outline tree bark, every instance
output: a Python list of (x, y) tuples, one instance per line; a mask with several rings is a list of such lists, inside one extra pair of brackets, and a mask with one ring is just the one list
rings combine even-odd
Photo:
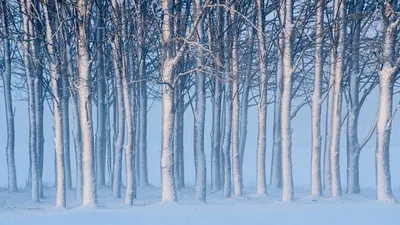
[(93, 136), (92, 113), (90, 87), (91, 76), (89, 67), (90, 67), (87, 32), (88, 20), (87, 16), (89, 13), (89, 9), (86, 0), (77, 0), (77, 6), (78, 16), (76, 21), (78, 30), (77, 41), (78, 71), (79, 76), (78, 87), (79, 111), (82, 142), (82, 166), (83, 184), (82, 205), (96, 206), (97, 202), (96, 179), (95, 174)]
[(345, 8), (345, 4), (343, 0), (336, 0), (334, 4), (335, 12), (337, 12), (337, 16), (333, 15), (337, 20), (334, 26), (334, 33), (337, 37), (337, 41), (335, 64), (334, 84), (333, 89), (333, 96), (332, 119), (332, 138), (330, 146), (330, 154), (331, 188), (331, 193), (332, 197), (337, 197), (342, 195), (340, 175), (340, 163), (339, 159), (340, 147), (341, 120), (342, 90), (342, 82), (344, 62), (344, 49), (345, 45), (344, 41), (345, 35), (345, 23), (344, 18)]
[(18, 192), (17, 181), (17, 176), (15, 162), (14, 151), (15, 133), (14, 122), (14, 118), (11, 89), (11, 78), (12, 74), (11, 67), (11, 55), (9, 31), (9, 15), (8, 11), (6, 7), (6, 1), (1, 1), (0, 6), (1, 18), (2, 34), (4, 53), (4, 71), (2, 75), (4, 87), (4, 95), (6, 116), (7, 128), (7, 141), (6, 152), (8, 175), (8, 192)]
[(315, 7), (316, 5), (316, 23), (315, 21), (316, 31), (315, 49), (314, 56), (315, 54), (314, 71), (314, 86), (312, 96), (312, 134), (311, 175), (311, 196), (322, 196), (321, 167), (321, 90), (322, 86), (323, 64), (323, 51), (322, 47), (323, 39), (323, 24), (324, 0), (316, 0)]
[(266, 179), (265, 169), (266, 151), (266, 132), (267, 110), (267, 79), (268, 81), (266, 63), (267, 57), (264, 34), (263, 32), (265, 27), (264, 14), (264, 0), (257, 0), (257, 30), (258, 50), (259, 64), (258, 62), (259, 70), (259, 96), (258, 111), (258, 129), (257, 152), (257, 194), (267, 194)]
[(56, 207), (66, 208), (66, 171), (64, 155), (65, 153), (64, 137), (63, 132), (64, 132), (63, 119), (63, 95), (63, 79), (59, 69), (59, 62), (57, 48), (57, 41), (53, 34), (55, 34), (54, 29), (56, 19), (53, 13), (48, 10), (48, 6), (54, 9), (55, 5), (46, 0), (42, 5), (45, 18), (46, 34), (47, 45), (46, 46), (49, 54), (50, 72), (51, 85), (53, 98), (54, 127), (54, 145), (56, 156), (56, 175), (57, 179), (56, 186)]
[(291, 125), (291, 110), (293, 69), (292, 64), (292, 54), (293, 16), (292, 7), (293, 5), (291, 0), (286, 0), (282, 2), (280, 11), (281, 21), (284, 21), (283, 28), (282, 30), (284, 39), (283, 54), (283, 87), (281, 107), (282, 114), (281, 115), (281, 124), (282, 146), (282, 201), (289, 201), (293, 200), (293, 181), (292, 172), (291, 149), (291, 132), (292, 134)]
[(240, 164), (239, 139), (239, 112), (240, 108), (239, 95), (239, 67), (238, 44), (239, 28), (237, 24), (238, 23), (235, 11), (236, 6), (234, 2), (231, 7), (230, 17), (231, 21), (233, 42), (232, 45), (232, 80), (233, 78), (232, 87), (232, 162), (233, 178), (233, 182), (234, 196), (242, 196), (242, 189), (243, 189), (241, 181)]

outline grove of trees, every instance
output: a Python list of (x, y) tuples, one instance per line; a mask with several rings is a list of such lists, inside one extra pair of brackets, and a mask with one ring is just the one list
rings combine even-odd
[[(7, 137), (6, 157), (8, 174), (8, 192), (18, 192), (14, 145), (17, 140), (14, 124), (13, 98), (17, 92), (25, 94), (29, 116), (29, 149), (25, 149), (29, 162), (28, 186), (31, 200), (38, 203), (43, 196), (44, 130), (44, 108), (49, 106), (53, 119), (55, 161), (56, 207), (67, 207), (66, 191), (75, 189), (77, 198), (83, 205), (96, 206), (98, 202), (97, 191), (99, 187), (109, 187), (113, 197), (120, 198), (125, 190), (125, 204), (133, 204), (137, 194), (137, 186), (149, 186), (147, 159), (149, 101), (159, 101), (162, 106), (161, 118), (149, 118), (161, 121), (161, 133), (160, 153), (161, 201), (178, 201), (177, 191), (185, 187), (184, 164), (195, 164), (194, 200), (207, 201), (208, 182), (212, 192), (220, 191), (223, 198), (243, 196), (243, 162), (247, 130), (257, 129), (257, 149), (252, 150), (256, 159), (256, 194), (266, 195), (268, 185), (280, 188), (282, 201), (291, 201), (295, 198), (292, 165), (292, 133), (299, 132), (292, 128), (292, 120), (303, 107), (311, 108), (311, 196), (324, 196), (338, 197), (345, 193), (354, 194), (360, 193), (359, 158), (363, 148), (372, 137), (376, 137), (375, 162), (377, 200), (393, 202), (389, 153), (391, 130), (398, 107), (392, 97), (399, 92), (400, 47), (399, 43), (400, 3), (396, 0), (262, 0), (250, 1), (228, 0), (24, 0), (0, 0), (1, 43), (0, 64), (4, 102)], [(365, 137), (359, 137), (358, 130), (359, 115), (368, 96), (377, 89), (379, 93), (379, 104), (375, 121)], [(184, 146), (184, 113), (192, 110), (194, 121), (192, 147)], [(340, 174), (340, 142), (346, 142), (347, 174)], [(247, 126), (249, 107), (257, 107), (258, 128)], [(205, 140), (211, 131), (211, 155), (205, 154)], [(267, 143), (272, 143), (272, 157), (270, 166), (266, 162)], [(183, 161), (187, 150), (194, 150), (194, 162)], [(347, 187), (342, 191), (341, 176), (347, 176)], [(272, 127), (272, 139), (267, 141), (267, 127)], [(274, 113), (273, 120), (267, 120), (267, 108)], [(211, 121), (212, 131), (205, 130), (205, 121)], [(341, 141), (341, 132), (346, 132), (346, 139)], [(76, 164), (71, 166), (71, 157), (75, 157)], [(211, 118), (206, 117), (207, 110), (213, 113)], [(211, 164), (207, 166), (205, 158), (211, 158)], [(76, 175), (72, 174), (71, 168), (76, 168)], [(272, 170), (268, 178), (266, 169)], [(207, 177), (207, 170), (211, 171), (211, 177)], [(124, 175), (126, 183), (122, 185)]]

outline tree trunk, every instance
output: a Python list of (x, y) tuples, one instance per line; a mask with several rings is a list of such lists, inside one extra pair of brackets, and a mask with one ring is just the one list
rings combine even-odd
[(11, 77), (12, 73), (11, 68), (11, 54), (9, 36), (9, 20), (8, 18), (9, 14), (6, 7), (6, 1), (2, 1), (0, 4), (1, 19), (2, 23), (2, 34), (4, 53), (4, 72), (2, 75), (4, 87), (4, 95), (6, 116), (7, 128), (7, 143), (6, 152), (8, 175), (8, 192), (18, 192), (17, 183), (17, 178), (15, 162), (14, 151), (15, 134), (14, 123), (14, 117), (11, 90)]
[(105, 168), (107, 140), (106, 137), (106, 116), (107, 118), (105, 101), (106, 95), (106, 79), (105, 75), (104, 46), (103, 42), (104, 36), (104, 11), (107, 10), (102, 0), (98, 7), (99, 13), (98, 25), (96, 37), (97, 41), (101, 44), (96, 48), (98, 49), (96, 62), (97, 66), (97, 119), (96, 142), (96, 181), (98, 186), (105, 186)]
[(322, 196), (321, 169), (321, 91), (322, 85), (323, 63), (323, 51), (322, 47), (323, 39), (323, 20), (324, 4), (324, 0), (317, 0), (315, 4), (316, 6), (316, 23), (315, 21), (316, 31), (315, 51), (314, 74), (314, 87), (312, 95), (312, 134), (311, 175), (311, 196)]
[(138, 9), (138, 13), (139, 23), (137, 24), (138, 34), (138, 74), (139, 82), (138, 86), (139, 90), (139, 131), (139, 156), (139, 184), (142, 186), (148, 186), (149, 184), (148, 178), (147, 159), (147, 96), (147, 91), (146, 60), (146, 56), (147, 52), (145, 44), (144, 29), (144, 20), (147, 14), (146, 7), (146, 3), (143, 2)]
[(389, 158), (389, 153), (392, 117), (393, 91), (395, 76), (399, 69), (399, 59), (395, 59), (395, 55), (396, 38), (398, 30), (398, 26), (400, 22), (400, 18), (396, 18), (395, 22), (388, 22), (393, 20), (393, 15), (392, 11), (396, 2), (395, 0), (393, 2), (385, 4), (382, 13), (383, 20), (382, 33), (383, 38), (382, 43), (382, 68), (378, 71), (379, 79), (379, 102), (376, 132), (377, 133), (375, 159), (376, 171), (377, 200), (389, 202), (394, 202), (394, 200), (391, 185), (391, 176)]
[(258, 128), (257, 151), (257, 194), (267, 194), (266, 179), (265, 169), (266, 153), (266, 132), (267, 110), (267, 79), (268, 81), (266, 63), (267, 58), (265, 42), (264, 33), (263, 33), (265, 25), (264, 16), (264, 0), (257, 0), (257, 32), (258, 50), (259, 64), (258, 62), (259, 70), (259, 96), (258, 111)]
[(171, 0), (161, 0), (161, 7), (163, 12), (162, 33), (163, 47), (162, 51), (163, 55), (161, 74), (161, 79), (163, 82), (161, 93), (162, 109), (162, 133), (161, 156), (160, 162), (161, 176), (162, 195), (161, 197), (162, 201), (176, 201), (177, 197), (175, 188), (174, 175), (173, 148), (173, 136), (174, 114), (174, 90), (172, 89), (173, 79), (173, 69), (174, 63), (172, 59), (172, 47), (169, 42), (173, 35), (173, 19), (171, 15), (174, 15), (172, 7), (173, 3)]
[(194, 145), (195, 167), (195, 188), (194, 199), (197, 201), (206, 201), (206, 159), (204, 151), (204, 131), (206, 103), (205, 88), (205, 77), (202, 71), (204, 64), (203, 54), (203, 50), (200, 46), (204, 39), (204, 17), (200, 14), (201, 0), (195, 0), (194, 10), (194, 14), (200, 22), (198, 24), (195, 39), (199, 45), (196, 49), (196, 53), (197, 57), (195, 58), (197, 70), (196, 73), (196, 78), (195, 89), (196, 94), (194, 126)]
[(230, 13), (230, 17), (232, 25), (232, 34), (233, 38), (232, 49), (232, 77), (233, 81), (232, 92), (232, 159), (233, 181), (234, 196), (242, 196), (242, 188), (240, 168), (240, 163), (239, 140), (239, 112), (240, 108), (239, 95), (239, 67), (238, 44), (239, 28), (237, 24), (238, 22), (236, 17), (236, 13), (232, 11), (236, 9), (235, 3), (231, 6), (232, 12)]
[[(360, 147), (358, 139), (358, 124), (359, 114), (361, 107), (359, 100), (360, 71), (360, 43), (361, 27), (362, 17), (358, 16), (352, 22), (352, 29), (353, 35), (351, 40), (352, 44), (352, 57), (350, 63), (351, 68), (349, 82), (349, 94), (350, 96), (348, 104), (347, 135), (347, 193), (352, 194), (360, 193), (359, 174), (359, 159)], [(358, 14), (362, 12), (364, 8), (364, 0), (354, 0), (352, 5), (354, 14)]]
[(339, 159), (340, 147), (341, 120), (342, 84), (343, 71), (344, 63), (344, 52), (345, 24), (344, 18), (345, 8), (345, 4), (343, 0), (336, 0), (335, 5), (335, 13), (337, 11), (338, 15), (333, 17), (338, 19), (334, 27), (334, 35), (337, 35), (337, 39), (338, 41), (336, 49), (337, 53), (335, 60), (335, 72), (334, 77), (333, 96), (332, 119), (332, 138), (330, 147), (331, 185), (331, 193), (332, 197), (337, 197), (342, 195), (341, 187), (340, 172), (340, 163)]
[(89, 69), (90, 63), (88, 45), (88, 40), (86, 32), (86, 28), (88, 24), (88, 7), (85, 0), (78, 0), (77, 5), (78, 12), (77, 25), (78, 30), (77, 43), (78, 69), (79, 78), (78, 85), (79, 108), (80, 124), (82, 136), (82, 162), (83, 184), (82, 204), (84, 205), (97, 206), (97, 198), (96, 183), (94, 159), (93, 133), (91, 100), (90, 89), (91, 78)]
[[(125, 118), (125, 111), (128, 109), (124, 109), (123, 87), (122, 83), (121, 70), (119, 60), (120, 57), (118, 52), (118, 48), (114, 42), (112, 48), (112, 53), (113, 57), (112, 58), (114, 70), (114, 79), (116, 84), (115, 86), (116, 98), (117, 112), (116, 110), (117, 116), (117, 123), (116, 138), (114, 144), (114, 154), (113, 177), (113, 182), (112, 189), (113, 197), (120, 198), (121, 196), (122, 171), (122, 150), (124, 141), (125, 123), (124, 124)], [(119, 37), (115, 37), (114, 41), (118, 38)]]
[[(215, 51), (216, 56), (216, 62), (214, 62), (214, 65), (216, 72), (213, 78), (212, 78), (214, 86), (214, 91), (212, 103), (212, 122), (211, 147), (212, 145), (211, 154), (211, 191), (214, 192), (220, 191), (222, 186), (221, 181), (221, 140), (221, 120), (222, 92), (221, 73), (223, 69), (222, 62), (224, 60), (222, 56), (223, 42), (215, 40), (223, 37), (223, 10), (220, 6), (216, 10), (216, 25), (214, 31), (212, 28), (210, 12), (207, 18), (208, 27), (209, 45), (213, 47), (212, 51)], [(217, 4), (220, 4), (220, 1), (217, 1)]]
[(53, 100), (54, 126), (54, 145), (56, 156), (56, 174), (57, 180), (56, 185), (56, 207), (66, 208), (66, 171), (64, 155), (65, 151), (64, 151), (63, 147), (65, 147), (64, 142), (64, 138), (63, 131), (64, 133), (63, 118), (63, 95), (62, 97), (63, 91), (63, 79), (60, 73), (58, 59), (57, 45), (57, 41), (54, 37), (53, 26), (56, 26), (54, 21), (57, 21), (53, 13), (48, 11), (48, 6), (53, 8), (55, 5), (50, 3), (46, 0), (42, 5), (45, 18), (47, 48), (49, 55), (49, 67)]
[(291, 132), (292, 134), (291, 125), (291, 111), (292, 89), (292, 77), (293, 73), (292, 62), (292, 40), (293, 18), (292, 5), (293, 5), (291, 0), (286, 0), (282, 3), (280, 11), (281, 17), (281, 21), (284, 21), (283, 30), (284, 34), (283, 59), (283, 87), (281, 107), (282, 114), (281, 115), (281, 124), (282, 146), (282, 201), (288, 201), (293, 200), (293, 181), (292, 172), (291, 149)]
[(271, 167), (270, 184), (275, 187), (282, 188), (282, 146), (281, 123), (281, 111), (282, 97), (283, 81), (282, 83), (283, 77), (283, 54), (284, 39), (283, 34), (284, 33), (280, 32), (279, 37), (278, 51), (277, 58), (277, 69), (275, 89), (274, 113), (273, 134), (273, 145), (272, 152)]
[(32, 38), (33, 34), (33, 24), (30, 20), (30, 18), (32, 3), (30, 0), (26, 0), (25, 2), (21, 2), (21, 11), (23, 19), (24, 40), (23, 44), (24, 50), (24, 63), (25, 73), (28, 92), (28, 100), (29, 122), (29, 147), (30, 169), (31, 191), (31, 200), (34, 202), (39, 202), (39, 176), (37, 148), (36, 110), (35, 109), (36, 106), (34, 86), (35, 76), (32, 72), (33, 66), (31, 60), (32, 52), (36, 52), (35, 51), (34, 43), (29, 43), (28, 40)]

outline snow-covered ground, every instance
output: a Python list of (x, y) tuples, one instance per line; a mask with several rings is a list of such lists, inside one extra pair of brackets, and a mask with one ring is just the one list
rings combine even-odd
[[(222, 199), (220, 193), (208, 193), (208, 203), (197, 203), (192, 201), (193, 191), (189, 188), (179, 192), (180, 199), (179, 203), (160, 203), (160, 188), (138, 188), (138, 198), (133, 206), (127, 206), (123, 204), (123, 200), (110, 197), (110, 189), (104, 188), (99, 191), (99, 208), (95, 209), (83, 208), (78, 207), (78, 203), (73, 200), (73, 192), (69, 193), (68, 209), (63, 210), (54, 208), (54, 188), (45, 189), (46, 197), (40, 204), (28, 202), (28, 192), (22, 192), (14, 194), (10, 194), (4, 191), (0, 191), (0, 225), (7, 225), (106, 225), (110, 224), (125, 225), (154, 225), (158, 224), (167, 225), (222, 225), (226, 224), (233, 225), (237, 224), (246, 225), (284, 224), (291, 225), (301, 224), (312, 225), (358, 225), (398, 225), (400, 220), (400, 204), (388, 204), (375, 201), (374, 189), (363, 189), (363, 194), (355, 196), (344, 196), (339, 199), (321, 198), (317, 199), (308, 197), (308, 190), (297, 188), (296, 193), (297, 199), (293, 202), (279, 202), (279, 190), (269, 190), (270, 194), (266, 196), (252, 195), (254, 189), (246, 189), (244, 198)], [(396, 197), (400, 195), (400, 188), (395, 188)]]

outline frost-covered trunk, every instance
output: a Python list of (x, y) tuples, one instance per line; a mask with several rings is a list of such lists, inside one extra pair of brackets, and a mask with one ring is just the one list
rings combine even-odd
[(283, 55), (283, 86), (281, 108), (281, 121), (282, 151), (282, 201), (288, 201), (293, 200), (293, 182), (292, 171), (291, 148), (292, 141), (291, 138), (291, 111), (292, 89), (292, 77), (293, 73), (292, 62), (292, 35), (293, 23), (292, 0), (286, 0), (281, 3), (280, 11), (281, 21), (285, 21), (283, 25), (281, 25), (284, 38)]
[[(118, 108), (120, 109), (119, 120), (124, 119), (121, 113), (125, 113), (127, 140), (125, 147), (124, 145), (126, 164), (126, 185), (125, 204), (132, 205), (135, 190), (134, 171), (134, 155), (133, 148), (134, 134), (133, 119), (131, 111), (131, 101), (130, 97), (126, 64), (126, 57), (123, 44), (121, 43), (122, 39), (120, 36), (115, 36), (113, 43), (113, 58), (114, 72), (116, 76), (118, 98)], [(123, 21), (125, 14), (121, 4), (116, 0), (112, 0), (111, 2), (113, 10), (112, 17), (113, 15), (114, 28), (117, 32), (117, 34), (124, 34), (126, 35), (121, 26), (125, 22)], [(113, 193), (115, 197), (120, 197), (120, 189), (121, 181), (118, 183), (113, 183), (115, 188)], [(119, 131), (123, 130), (125, 128), (123, 124), (119, 124)], [(118, 176), (122, 174), (115, 174), (114, 179)], [(123, 106), (119, 106), (122, 102)], [(122, 147), (123, 142), (121, 142)]]
[(82, 142), (82, 165), (83, 185), (82, 204), (84, 205), (97, 206), (97, 198), (94, 155), (93, 136), (92, 111), (91, 96), (90, 92), (91, 76), (89, 68), (90, 64), (88, 45), (88, 40), (86, 30), (88, 22), (87, 14), (91, 14), (88, 11), (88, 5), (86, 4), (86, 0), (77, 0), (77, 6), (78, 16), (76, 21), (77, 25), (77, 46), (78, 72), (79, 76), (78, 85), (79, 111)]
[(314, 71), (314, 84), (312, 96), (312, 139), (311, 162), (311, 196), (322, 196), (321, 167), (321, 90), (322, 86), (323, 64), (323, 51), (322, 47), (323, 39), (323, 20), (324, 4), (324, 0), (316, 0), (316, 20), (315, 24), (316, 28), (315, 37), (316, 35), (315, 45), (315, 49), (314, 56), (315, 54)]
[[(172, 89), (166, 84), (162, 88), (162, 135), (161, 158), (161, 169), (162, 191), (162, 201), (177, 201), (174, 179), (174, 172), (172, 139), (173, 135), (174, 111), (174, 93)], [(164, 81), (170, 84), (173, 82), (173, 78), (171, 65), (171, 61), (165, 60), (163, 63), (162, 73), (162, 77)], [(164, 14), (164, 18), (166, 17)]]
[[(44, 145), (43, 122), (43, 107), (44, 97), (42, 87), (42, 83), (41, 78), (38, 77), (43, 75), (41, 74), (39, 67), (35, 72), (37, 73), (34, 80), (35, 110), (36, 120), (35, 118), (36, 126), (36, 138), (37, 164), (38, 174), (39, 178), (38, 179), (39, 197), (42, 198), (43, 196), (43, 185), (42, 185), (44, 161)], [(35, 68), (37, 68), (36, 65)]]
[(266, 161), (266, 132), (267, 110), (267, 79), (268, 81), (266, 63), (267, 57), (264, 34), (263, 32), (265, 24), (264, 17), (264, 0), (257, 0), (257, 33), (258, 53), (259, 61), (258, 65), (259, 69), (259, 92), (258, 115), (258, 127), (257, 150), (257, 194), (267, 194), (266, 179), (265, 165)]
[(224, 134), (224, 139), (222, 147), (223, 157), (224, 161), (223, 165), (224, 167), (223, 197), (227, 198), (231, 197), (231, 163), (230, 150), (231, 144), (232, 122), (232, 83), (228, 75), (225, 79), (225, 108), (224, 113), (225, 111)]
[(243, 171), (244, 153), (246, 145), (248, 125), (248, 118), (249, 98), (249, 94), (252, 77), (253, 48), (254, 42), (254, 28), (249, 26), (248, 40), (249, 52), (248, 54), (247, 69), (243, 83), (243, 88), (242, 86), (243, 91), (241, 100), (240, 113), (239, 133), (240, 137), (239, 142), (239, 148), (240, 170), (240, 182), (243, 187)]
[[(69, 80), (69, 89), (71, 97), (71, 101), (72, 121), (73, 119), (72, 128), (72, 132), (74, 143), (75, 158), (76, 170), (76, 199), (81, 202), (82, 198), (82, 187), (83, 183), (82, 168), (82, 137), (80, 124), (79, 107), (78, 95), (76, 86), (78, 77), (74, 72), (72, 68), (70, 45), (67, 40), (65, 43), (66, 52), (65, 57), (67, 65), (67, 72), (69, 77), (68, 82)], [(65, 32), (64, 36), (67, 37), (67, 35)]]
[[(104, 53), (104, 44), (100, 44), (97, 48), (98, 48), (96, 64), (97, 68), (97, 119), (96, 142), (96, 181), (98, 186), (105, 186), (105, 171), (107, 139), (106, 132), (106, 116), (107, 118), (105, 101), (106, 95), (106, 81)], [(104, 38), (104, 11), (107, 9), (104, 7), (104, 3), (100, 3), (99, 8), (99, 13), (98, 26), (97, 30), (96, 39), (101, 42)]]
[[(352, 27), (353, 35), (351, 40), (352, 46), (352, 57), (350, 63), (351, 70), (349, 76), (349, 94), (348, 107), (347, 132), (347, 193), (351, 194), (356, 193), (360, 193), (359, 174), (359, 156), (361, 148), (358, 139), (358, 126), (359, 114), (361, 105), (359, 99), (360, 73), (360, 43), (361, 27), (362, 17), (357, 17), (352, 22)], [(358, 14), (362, 12), (364, 7), (364, 1), (354, 1), (358, 4), (352, 6), (355, 14)]]
[(119, 60), (118, 50), (114, 42), (112, 49), (112, 53), (113, 57), (112, 57), (114, 73), (115, 86), (116, 102), (115, 101), (117, 111), (116, 137), (114, 144), (114, 153), (113, 176), (112, 195), (117, 198), (121, 197), (122, 170), (122, 150), (124, 141), (125, 129), (125, 116), (124, 101), (123, 96), (121, 70)]
[(376, 170), (376, 184), (377, 200), (381, 201), (394, 202), (391, 184), (391, 178), (389, 158), (389, 151), (391, 131), (392, 119), (393, 89), (396, 74), (398, 73), (399, 67), (399, 59), (395, 59), (395, 54), (396, 38), (400, 21), (400, 18), (396, 18), (392, 23), (394, 15), (392, 12), (395, 4), (386, 3), (382, 12), (383, 21), (382, 30), (382, 34), (383, 38), (382, 43), (382, 65), (380, 70), (378, 70), (379, 80), (379, 105), (378, 109), (376, 133), (377, 133), (375, 158)]
[(172, 85), (174, 80), (173, 71), (174, 62), (172, 59), (172, 47), (170, 41), (173, 35), (173, 19), (171, 15), (173, 15), (173, 1), (169, 0), (161, 0), (161, 6), (163, 13), (162, 32), (161, 37), (163, 41), (162, 58), (162, 65), (160, 77), (163, 83), (161, 92), (162, 110), (162, 132), (161, 155), (160, 161), (162, 194), (161, 199), (163, 201), (176, 201), (177, 197), (175, 188), (174, 175), (173, 148), (173, 136), (174, 114), (174, 92)]
[(332, 122), (332, 137), (330, 145), (330, 160), (331, 182), (331, 193), (332, 197), (342, 196), (340, 173), (340, 154), (340, 144), (341, 122), (342, 88), (342, 82), (344, 62), (345, 32), (345, 23), (344, 18), (345, 8), (345, 4), (343, 0), (336, 0), (334, 9), (337, 9), (337, 15), (333, 17), (337, 19), (337, 20), (334, 26), (334, 33), (337, 37), (337, 42), (335, 64), (335, 70), (333, 88)]
[(233, 12), (236, 7), (234, 3), (231, 7), (230, 20), (232, 27), (232, 38), (233, 36), (232, 51), (232, 160), (233, 182), (234, 196), (242, 196), (242, 189), (243, 189), (241, 181), (240, 164), (239, 139), (239, 113), (240, 109), (239, 94), (239, 66), (238, 45), (239, 27), (237, 24), (238, 22), (236, 17), (236, 13)]
[(72, 86), (71, 91), (71, 109), (72, 113), (73, 123), (72, 133), (74, 141), (74, 145), (76, 164), (76, 199), (79, 201), (83, 200), (82, 199), (83, 184), (82, 165), (82, 144), (80, 123), (79, 110), (79, 104), (77, 92)]
[[(132, 205), (134, 196), (135, 189), (134, 174), (134, 160), (133, 143), (135, 134), (133, 125), (133, 117), (130, 106), (131, 101), (128, 89), (128, 81), (126, 73), (122, 72), (123, 97), (125, 110), (126, 125), (127, 135), (127, 142), (125, 146), (124, 146), (126, 162), (126, 187), (125, 204)], [(122, 71), (125, 71), (124, 61), (122, 61)]]
[(56, 18), (53, 12), (49, 11), (47, 7), (54, 7), (56, 6), (47, 0), (42, 5), (45, 18), (46, 35), (47, 45), (46, 45), (49, 55), (49, 68), (51, 85), (53, 100), (54, 129), (54, 143), (56, 163), (56, 176), (57, 180), (56, 185), (56, 207), (66, 207), (66, 176), (64, 156), (64, 139), (63, 131), (64, 133), (63, 120), (63, 95), (62, 97), (63, 91), (63, 79), (59, 69), (59, 62), (57, 48), (57, 40), (54, 36), (54, 29)]
[[(174, 151), (174, 166), (174, 172), (175, 186), (177, 190), (185, 186), (184, 181), (184, 164), (183, 158), (184, 160), (183, 143), (183, 135), (184, 129), (183, 125), (184, 121), (184, 87), (185, 77), (179, 77), (176, 83), (175, 88), (175, 103), (174, 128), (173, 134), (174, 136), (174, 147), (173, 145)], [(179, 62), (176, 69), (177, 73), (181, 72), (183, 69), (183, 61)]]
[(284, 33), (280, 32), (279, 37), (279, 41), (277, 59), (277, 70), (275, 82), (275, 93), (274, 109), (273, 132), (273, 140), (272, 155), (271, 164), (270, 185), (280, 188), (282, 187), (282, 150), (281, 121), (281, 110), (282, 96), (283, 82), (282, 84), (283, 78), (283, 49), (284, 41), (283, 34)]
[(11, 53), (9, 37), (9, 17), (8, 19), (9, 14), (6, 8), (6, 1), (1, 1), (0, 6), (1, 20), (3, 45), (4, 51), (4, 71), (2, 74), (3, 83), (4, 87), (4, 95), (6, 116), (7, 128), (7, 139), (6, 154), (8, 174), (8, 192), (18, 192), (17, 183), (17, 178), (15, 162), (14, 153), (15, 132), (14, 123), (14, 116), (12, 100), (11, 89), (11, 77), (12, 73), (11, 68)]
[[(212, 134), (211, 141), (212, 139), (211, 160), (211, 191), (215, 192), (220, 190), (222, 186), (221, 179), (221, 126), (222, 117), (221, 119), (222, 93), (222, 86), (220, 74), (223, 68), (220, 64), (222, 64), (223, 59), (222, 55), (223, 42), (219, 41), (215, 50), (216, 57), (217, 63), (215, 63), (216, 73), (214, 78), (213, 76), (214, 90), (212, 110)], [(216, 12), (216, 38), (222, 37), (223, 21), (223, 9), (219, 7)], [(212, 38), (214, 34), (211, 27), (211, 21), (208, 21), (208, 33), (210, 41), (208, 42), (214, 43), (215, 39), (214, 41)]]
[(36, 110), (35, 111), (36, 103), (35, 99), (34, 86), (35, 76), (36, 75), (32, 74), (33, 64), (30, 57), (33, 57), (35, 50), (34, 43), (28, 41), (33, 35), (33, 24), (29, 17), (31, 13), (32, 2), (29, 0), (24, 1), (26, 2), (21, 2), (21, 10), (23, 21), (22, 20), (23, 30), (23, 36), (24, 40), (23, 44), (24, 52), (23, 56), (24, 58), (24, 66), (27, 86), (28, 94), (28, 101), (29, 123), (29, 149), (30, 169), (31, 193), (31, 200), (35, 202), (39, 202), (39, 175), (38, 162), (37, 147)]
[(202, 47), (199, 46), (204, 40), (204, 29), (203, 25), (204, 17), (200, 15), (201, 0), (195, 0), (194, 9), (194, 13), (198, 20), (201, 20), (198, 24), (196, 33), (195, 38), (199, 45), (196, 49), (196, 54), (197, 56), (195, 60), (197, 69), (196, 74), (195, 90), (196, 94), (195, 108), (194, 119), (194, 146), (195, 168), (195, 188), (194, 199), (197, 201), (206, 201), (206, 159), (204, 151), (204, 132), (206, 103), (205, 88), (205, 77), (202, 68), (204, 66), (203, 51)]
[(61, 80), (62, 85), (61, 89), (62, 93), (61, 105), (63, 121), (62, 128), (63, 126), (63, 145), (65, 166), (66, 186), (67, 189), (72, 190), (72, 174), (71, 170), (70, 151), (70, 141), (69, 114), (69, 102), (68, 79), (66, 75), (62, 75)]
[(330, 146), (332, 139), (332, 121), (333, 113), (332, 115), (333, 101), (333, 91), (335, 64), (335, 60), (336, 54), (333, 48), (332, 47), (330, 54), (330, 67), (328, 83), (328, 91), (326, 113), (325, 136), (325, 140), (323, 165), (324, 169), (323, 184), (324, 191), (330, 193), (331, 182), (330, 161)]
[(389, 149), (390, 141), (392, 112), (393, 94), (393, 79), (392, 68), (385, 65), (379, 73), (379, 103), (377, 123), (377, 132), (375, 160), (376, 166), (376, 170), (377, 200), (388, 201), (390, 202), (393, 201), (393, 196), (391, 186), (391, 178), (389, 160)]
[(112, 141), (111, 134), (111, 128), (110, 109), (110, 105), (109, 94), (108, 92), (109, 88), (107, 88), (106, 91), (106, 138), (106, 155), (108, 179), (108, 184), (110, 188), (112, 188), (112, 184), (113, 178), (112, 173), (113, 175), (113, 166), (112, 168), (113, 162), (113, 157), (112, 144), (111, 139)]
[(222, 186), (221, 181), (221, 159), (220, 161), (221, 155), (221, 104), (222, 88), (220, 78), (215, 78), (214, 80), (215, 88), (213, 98), (213, 110), (212, 133), (212, 143), (211, 166), (211, 192), (215, 192), (220, 190)]
[(222, 101), (221, 108), (222, 106), (221, 113), (221, 137), (220, 156), (220, 171), (221, 183), (221, 187), (224, 188), (225, 174), (225, 163), (223, 148), (224, 150), (225, 138), (225, 129), (226, 111), (226, 103), (225, 99), (226, 99), (225, 95), (224, 84), (220, 84), (224, 86), (221, 87), (223, 98), (222, 96)]
[(178, 180), (179, 178), (179, 185), (180, 189), (185, 187), (184, 159), (184, 145), (183, 141), (184, 127), (184, 110), (185, 112), (184, 103), (185, 105), (183, 90), (184, 92), (185, 86), (186, 78), (182, 77), (178, 83), (179, 83), (179, 89), (181, 94), (179, 95), (178, 104), (176, 107), (176, 112), (177, 118), (176, 122), (177, 128), (177, 135), (178, 139), (177, 140), (176, 145), (178, 152), (178, 162), (177, 166), (179, 171), (178, 173), (179, 175)]
[(144, 21), (146, 14), (146, 4), (142, 2), (142, 5), (138, 8), (138, 12), (139, 24), (137, 24), (138, 34), (138, 45), (141, 46), (137, 49), (138, 53), (138, 74), (139, 82), (138, 86), (139, 90), (139, 120), (138, 129), (139, 155), (136, 157), (139, 157), (139, 172), (139, 184), (142, 186), (148, 186), (149, 184), (148, 178), (147, 159), (147, 96), (147, 92), (146, 59), (146, 50), (144, 33)]
[[(232, 131), (232, 78), (230, 73), (226, 72), (224, 75), (224, 107), (222, 111), (224, 115), (223, 116), (224, 123), (223, 126), (223, 140), (222, 144), (223, 162), (223, 198), (231, 198), (231, 188), (232, 184), (231, 177), (232, 177), (231, 170), (231, 157), (230, 155)], [(224, 56), (227, 60), (227, 63), (225, 65), (229, 72), (231, 70), (231, 63), (232, 52), (229, 46), (231, 46), (229, 43), (225, 49)], [(229, 13), (227, 13), (226, 18), (224, 22), (224, 27), (230, 26), (229, 22)], [(224, 34), (224, 41), (225, 39), (227, 44), (230, 39), (230, 34)]]

